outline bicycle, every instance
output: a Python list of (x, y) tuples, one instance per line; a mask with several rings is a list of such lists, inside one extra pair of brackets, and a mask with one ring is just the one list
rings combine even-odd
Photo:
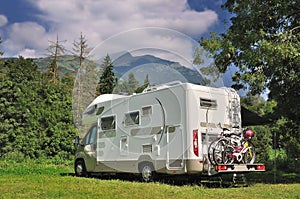
[[(220, 135), (217, 139), (210, 144), (208, 148), (208, 158), (210, 162), (214, 165), (218, 164), (215, 161), (217, 158), (213, 155), (216, 147), (218, 143), (218, 142), (225, 141), (231, 137), (233, 139), (238, 139), (236, 138), (241, 136), (230, 132), (230, 130), (221, 126), (221, 124), (219, 124), (219, 126), (222, 130), (221, 134)], [(230, 140), (229, 141), (230, 143)]]
[(226, 164), (238, 163), (239, 164), (241, 163), (250, 164), (254, 163), (255, 159), (255, 150), (253, 145), (250, 140), (254, 136), (254, 132), (250, 130), (246, 131), (244, 137), (242, 134), (240, 135), (232, 133), (227, 129), (225, 128), (224, 127), (220, 137), (215, 141), (211, 143), (208, 149), (208, 156), (209, 160), (213, 165)]

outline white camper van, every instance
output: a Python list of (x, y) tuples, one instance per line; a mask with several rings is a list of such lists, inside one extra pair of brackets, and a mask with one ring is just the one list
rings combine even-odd
[(223, 130), (220, 126), (225, 127), (231, 132), (237, 134), (241, 133), (240, 99), (235, 90), (228, 88), (214, 88), (187, 83), (173, 82), (166, 84), (147, 88), (141, 93), (128, 96), (112, 94), (101, 95), (92, 102), (83, 113), (83, 124), (89, 126), (87, 132), (77, 147), (75, 158), (75, 174), (80, 176), (92, 173), (133, 173), (140, 174), (145, 181), (151, 180), (154, 173), (169, 174), (173, 175), (182, 174), (214, 175), (224, 171), (234, 173), (238, 172), (261, 171), (265, 170), (264, 165), (251, 163), (247, 164), (214, 165), (208, 159), (208, 150), (210, 143), (216, 140)]

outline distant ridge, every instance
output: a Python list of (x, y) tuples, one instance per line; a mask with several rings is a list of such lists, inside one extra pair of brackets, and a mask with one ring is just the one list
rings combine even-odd
[[(147, 74), (152, 83), (158, 84), (176, 80), (186, 81), (191, 83), (200, 84), (204, 84), (203, 78), (199, 72), (183, 66), (178, 63), (156, 57), (152, 55), (134, 56), (127, 51), (113, 61), (114, 71), (117, 77), (122, 79), (126, 79), (129, 73), (133, 72), (137, 80), (142, 84)], [(75, 56), (71, 55), (66, 55), (57, 57), (57, 63), (61, 74), (71, 73), (75, 77), (77, 73), (79, 66), (79, 58)], [(34, 58), (32, 59), (35, 64), (37, 64), (39, 70), (43, 72), (47, 70), (51, 61), (51, 57), (46, 57), (42, 58)], [(100, 67), (103, 62), (99, 60), (97, 64)], [(3, 58), (3, 60), (10, 59), (8, 58)]]

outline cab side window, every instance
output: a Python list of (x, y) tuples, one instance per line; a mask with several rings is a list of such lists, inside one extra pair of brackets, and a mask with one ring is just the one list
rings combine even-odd
[(97, 125), (95, 125), (91, 127), (86, 135), (83, 140), (84, 145), (94, 144), (95, 140), (96, 140), (97, 130)]
[(93, 126), (91, 130), (91, 134), (89, 144), (94, 144), (96, 139), (97, 131), (97, 126), (95, 126), (97, 125)]

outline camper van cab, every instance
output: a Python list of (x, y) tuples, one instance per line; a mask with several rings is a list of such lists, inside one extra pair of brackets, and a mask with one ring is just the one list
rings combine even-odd
[(154, 173), (175, 175), (182, 174), (214, 175), (221, 172), (244, 172), (260, 170), (264, 170), (264, 168), (241, 165), (217, 167), (208, 161), (208, 148), (211, 142), (217, 139), (223, 130), (220, 126), (228, 128), (232, 132), (241, 133), (240, 98), (236, 91), (230, 88), (214, 88), (188, 83), (173, 82), (166, 84), (147, 88), (141, 93), (128, 96), (113, 94), (106, 94), (98, 96), (87, 108), (83, 114), (83, 124), (88, 127), (85, 135), (77, 147), (74, 166), (76, 176), (82, 176), (92, 173), (102, 174), (107, 173), (131, 173), (140, 174), (143, 180), (150, 181)]

